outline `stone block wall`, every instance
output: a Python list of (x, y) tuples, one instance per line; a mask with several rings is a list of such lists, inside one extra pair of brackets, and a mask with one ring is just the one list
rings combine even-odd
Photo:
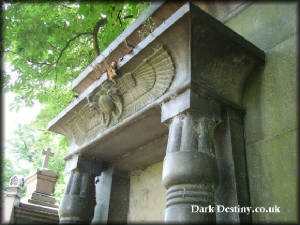
[(135, 171), (131, 174), (130, 181), (130, 195), (128, 217), (128, 223), (133, 222), (137, 223), (141, 222), (145, 222), (149, 223), (154, 222), (160, 222), (164, 220), (164, 212), (166, 200), (166, 190), (162, 184), (162, 162), (159, 162), (148, 167), (142, 171)]
[(226, 25), (266, 52), (266, 62), (264, 66), (253, 73), (251, 78), (246, 83), (243, 103), (246, 110), (245, 123), (245, 141), (249, 178), (251, 203), (253, 207), (260, 206), (266, 207), (276, 205), (280, 207), (280, 213), (253, 213), (253, 222), (297, 222), (299, 210), (297, 206), (298, 196), (298, 120), (298, 71), (297, 67), (298, 61), (298, 26), (297, 22), (298, 12), (298, 4), (294, 2), (283, 3), (267, 2), (265, 3), (253, 3), (234, 17), (227, 21)]
[[(264, 66), (253, 72), (251, 78), (246, 82), (243, 103), (247, 113), (245, 117), (245, 139), (251, 203), (252, 207), (261, 206), (267, 207), (276, 205), (280, 207), (281, 214), (259, 213), (253, 214), (253, 223), (278, 222), (291, 222), (295, 223), (298, 219), (298, 153), (298, 66), (298, 26), (297, 22), (298, 14), (298, 2), (265, 2), (263, 3), (252, 3), (227, 21), (225, 24), (251, 42), (266, 52), (266, 62)], [(166, 192), (161, 182), (162, 162), (153, 165), (140, 172), (132, 173), (130, 180), (130, 193), (128, 221), (141, 222), (145, 221), (150, 222), (163, 221)]]

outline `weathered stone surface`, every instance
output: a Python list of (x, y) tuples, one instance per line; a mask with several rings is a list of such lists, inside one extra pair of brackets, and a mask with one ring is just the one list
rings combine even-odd
[(192, 213), (191, 206), (193, 204), (203, 207), (207, 207), (210, 205), (214, 207), (215, 203), (215, 191), (218, 181), (218, 175), (217, 164), (215, 156), (214, 137), (214, 130), (218, 122), (213, 117), (205, 117), (195, 112), (188, 112), (176, 116), (170, 121), (168, 143), (164, 161), (162, 178), (163, 184), (167, 190), (167, 199), (165, 213), (165, 222), (178, 222), (182, 223), (197, 222), (215, 222), (216, 218), (215, 213)]
[(170, 86), (175, 74), (175, 66), (171, 56), (167, 50), (162, 46), (156, 46), (151, 55), (145, 58), (136, 65), (134, 69), (125, 73), (120, 72), (120, 76), (116, 80), (116, 84), (105, 80), (99, 87), (92, 91), (82, 103), (77, 106), (77, 109), (72, 112), (59, 128), (60, 132), (69, 138), (71, 146), (79, 146), (94, 138), (101, 132), (123, 120), (154, 101), (165, 93)]
[(58, 178), (58, 175), (57, 175), (52, 171), (47, 168), (48, 166), (49, 157), (53, 156), (54, 155), (49, 148), (45, 149), (41, 152), (45, 156), (43, 160), (42, 168), (33, 173), (26, 177), (25, 181), (27, 186), (26, 194), (27, 202), (43, 206), (47, 206), (51, 207), (58, 208), (58, 205), (54, 204), (56, 203), (55, 197), (53, 197), (54, 190), (56, 182)]
[(294, 35), (267, 52), (267, 65), (256, 72), (255, 77), (247, 82), (247, 84), (244, 99), (244, 103), (247, 113), (245, 119), (245, 130), (246, 136), (245, 138), (247, 145), (263, 139), (277, 135), (283, 134), (298, 127), (298, 107), (296, 103), (298, 100), (298, 93), (297, 50), (295, 47), (297, 43), (297, 35)]
[(262, 213), (253, 214), (253, 222), (262, 223), (272, 222), (291, 223), (296, 223), (299, 210), (296, 200), (298, 197), (297, 174), (298, 163), (296, 159), (298, 150), (297, 140), (298, 134), (298, 91), (298, 72), (297, 68), (298, 58), (298, 20), (298, 2), (283, 2), (277, 3), (270, 2), (253, 4), (225, 24), (266, 51), (266, 65), (255, 72), (251, 79), (247, 81), (243, 103), (247, 112), (245, 118), (245, 135), (249, 176), (251, 203), (255, 206), (270, 206), (279, 205), (282, 213)]
[[(25, 179), (19, 176), (14, 176), (10, 179), (10, 183), (9, 190), (6, 194), (4, 207), (5, 207), (4, 213), (4, 217), (2, 219), (2, 223), (32, 224), (41, 223), (58, 223), (58, 205), (55, 204), (56, 201), (54, 196), (52, 196), (54, 190), (54, 186), (57, 179), (57, 175), (51, 171), (44, 167), (48, 166), (43, 162), (44, 168), (30, 175)], [(25, 181), (27, 185), (27, 190), (25, 198), (20, 199), (21, 190), (24, 186)]]
[(79, 145), (94, 137), (100, 132), (115, 124), (149, 104), (165, 93), (169, 87), (175, 74), (175, 68), (171, 57), (167, 51), (161, 45), (152, 55), (144, 59), (134, 70), (124, 74), (120, 74), (120, 77), (116, 78), (116, 85), (109, 81), (105, 81), (101, 86), (88, 95), (88, 100), (75, 112), (66, 121), (66, 125), (62, 128), (66, 131), (63, 134), (68, 136), (74, 144)]
[(33, 204), (24, 203), (20, 203), (20, 205), (16, 207), (15, 208), (15, 221), (13, 221), (17, 224), (57, 224), (59, 221), (57, 210), (49, 207)]
[(92, 224), (107, 223), (109, 210), (111, 194), (112, 183), (112, 179), (114, 171), (114, 168), (110, 166), (102, 171), (100, 176), (95, 177), (95, 187), (96, 205), (94, 209), (94, 215), (92, 220)]
[(121, 173), (117, 171), (115, 171), (113, 177), (112, 176), (111, 196), (109, 208), (108, 219), (108, 224), (115, 223), (124, 223), (124, 221), (128, 221), (127, 220), (129, 205), (129, 197), (130, 185), (130, 181), (129, 177), (127, 173)]
[(87, 157), (82, 155), (76, 154), (77, 155), (73, 155), (66, 163), (65, 172), (68, 173), (76, 169), (78, 169), (83, 172), (88, 173), (95, 175), (100, 174), (102, 170), (103, 166), (103, 162), (102, 160), (98, 160), (94, 158), (90, 157)]
[(297, 23), (298, 19), (298, 2), (266, 2), (257, 4), (253, 3), (243, 11), (230, 19), (230, 20), (226, 22), (226, 25), (259, 47), (264, 50), (268, 50), (298, 32), (298, 27)]
[(44, 205), (46, 206), (58, 208), (58, 205), (55, 205), (56, 201), (55, 197), (50, 195), (44, 194), (37, 192), (33, 192), (30, 199), (28, 199), (28, 202), (31, 203), (40, 205)]
[[(161, 97), (151, 94), (151, 102), (149, 99), (147, 108), (140, 105), (142, 101), (135, 104), (136, 112), (127, 117), (123, 114), (119, 121), (111, 122), (108, 128), (101, 128), (101, 116), (93, 116), (86, 121), (85, 117), (88, 113), (87, 102), (85, 98), (103, 84), (104, 80), (97, 82), (91, 89), (86, 91), (55, 119), (49, 125), (49, 129), (65, 135), (70, 139), (70, 155), (84, 151), (92, 156), (92, 152), (107, 159), (104, 155), (111, 154), (116, 150), (105, 152), (103, 142), (110, 142), (110, 148), (116, 149), (116, 146), (111, 143), (116, 141), (107, 141), (110, 139), (109, 134), (118, 129), (124, 129), (126, 123), (127, 127), (141, 126), (134, 121), (139, 121), (138, 116), (142, 114), (142, 110), (148, 111), (154, 107), (158, 107), (163, 102), (187, 88), (191, 85), (191, 79), (194, 79), (201, 84), (201, 80), (196, 79), (198, 72), (205, 68), (193, 68), (193, 75), (191, 75), (191, 49), (197, 49), (198, 38), (202, 39), (200, 43), (205, 42), (205, 37), (200, 34), (196, 37), (192, 39), (194, 44), (191, 47), (191, 27), (195, 27), (195, 24), (208, 20), (210, 21), (208, 27), (203, 25), (205, 32), (210, 29), (210, 34), (217, 36), (221, 33), (225, 36), (226, 42), (221, 41), (220, 43), (236, 42), (244, 48), (246, 54), (245, 59), (253, 60), (253, 55), (257, 55), (261, 57), (263, 53), (246, 41), (228, 29), (223, 27), (221, 23), (217, 22), (204, 13), (200, 12), (198, 8), (187, 3), (164, 22), (150, 35), (138, 44), (132, 54), (125, 56), (119, 66), (120, 79), (128, 73), (135, 71), (136, 67), (143, 64), (142, 60), (152, 57), (155, 52), (163, 46), (174, 64), (175, 70), (174, 78), (168, 90), (165, 90), (166, 87), (159, 85), (162, 92)], [(216, 70), (221, 73), (209, 80), (219, 80), (216, 87), (208, 86), (208, 93), (213, 87), (216, 90), (222, 90), (218, 94), (234, 102), (238, 102), (240, 97), (240, 89), (248, 71), (254, 65), (250, 64), (243, 65), (244, 70), (239, 73), (234, 80), (236, 83), (229, 88), (233, 94), (226, 94), (222, 87), (223, 76), (220, 69)], [(161, 80), (170, 80), (169, 72), (164, 72)], [(127, 146), (127, 150), (139, 147), (138, 145), (130, 147), (126, 144), (120, 148), (123, 148)], [(242, 69), (238, 59), (234, 68)], [(170, 64), (164, 62), (164, 69), (172, 70), (174, 69), (168, 69)], [(117, 108), (115, 102), (109, 101), (112, 108)], [(204, 55), (215, 51), (211, 50), (204, 53), (200, 58), (205, 58)], [(228, 62), (234, 61), (234, 57), (229, 56)], [(220, 56), (225, 53), (219, 51), (215, 53)], [(203, 13), (200, 17), (193, 17), (198, 13)], [(224, 79), (230, 83), (230, 80), (224, 74)], [(215, 67), (213, 65), (208, 65), (208, 70)], [(117, 155), (126, 153), (120, 150)], [(195, 57), (193, 65), (198, 61)], [(130, 140), (132, 144), (138, 140)], [(144, 140), (140, 145), (147, 144)], [(244, 52), (240, 48), (238, 53)], [(213, 40), (210, 45), (215, 45)], [(235, 77), (235, 73), (229, 78)], [(202, 52), (197, 50), (197, 54)], [(125, 82), (129, 84), (133, 82)], [(209, 73), (214, 75), (214, 72)], [(140, 131), (142, 133), (147, 131)], [(151, 129), (148, 129), (152, 133)]]
[(94, 212), (95, 200), (95, 196), (94, 175), (78, 170), (73, 170), (70, 175), (67, 186), (64, 193), (59, 209), (59, 217), (60, 223), (90, 223), (92, 220)]
[(297, 223), (299, 210), (298, 205), (298, 179), (299, 175), (298, 166), (298, 141), (299, 133), (297, 128), (281, 135), (264, 139), (253, 144), (246, 146), (247, 150), (247, 158), (249, 175), (251, 203), (253, 207), (259, 206), (263, 206), (267, 207), (276, 205), (280, 207), (280, 213), (257, 213), (253, 214), (253, 221), (263, 223), (271, 222), (282, 223)]
[(21, 192), (24, 187), (24, 177), (19, 175), (15, 175), (10, 178), (9, 182), (9, 186), (7, 192), (4, 192), (4, 198), (2, 204), (3, 209), (1, 213), (1, 223), (7, 224), (8, 223), (14, 223), (15, 221), (15, 215), (14, 208), (20, 204)]
[[(148, 17), (152, 22), (153, 29), (156, 28), (165, 22), (168, 17), (169, 17), (185, 3), (184, 1), (172, 2), (156, 1), (138, 18), (102, 52), (73, 82), (72, 85), (73, 90), (82, 93), (86, 89), (105, 72), (105, 64), (107, 63), (116, 62), (127, 54), (129, 50), (124, 41), (125, 40), (133, 46), (135, 46), (145, 38), (144, 35), (139, 35), (144, 31), (150, 29), (145, 25), (145, 21)], [(244, 7), (244, 2), (226, 2), (226, 4), (219, 2), (206, 2), (192, 1), (193, 3), (206, 12), (221, 20), (227, 19), (234, 13)], [(94, 68), (98, 67), (98, 69)]]
[[(193, 17), (188, 6), (182, 8), (169, 18), (148, 37), (138, 44), (132, 55), (127, 55), (119, 65), (120, 74), (131, 73), (145, 58), (150, 57), (158, 46), (166, 46), (175, 66), (174, 79), (168, 90), (164, 94), (136, 112), (114, 124), (113, 120), (118, 117), (113, 116), (106, 129), (97, 130), (85, 140), (76, 139), (71, 146), (71, 152), (67, 159), (71, 158), (73, 154), (85, 154), (91, 157), (111, 162), (125, 170), (131, 170), (159, 159), (158, 149), (155, 153), (149, 145), (168, 133), (159, 122), (160, 113), (158, 105), (162, 104), (162, 121), (166, 121), (192, 107), (204, 114), (208, 115), (212, 114), (202, 101), (191, 102), (193, 95), (184, 96), (189, 88), (213, 102), (219, 102), (222, 106), (220, 111), (224, 114), (226, 107), (232, 107), (241, 111), (241, 105), (245, 81), (247, 90), (243, 102), (246, 109), (246, 126), (247, 156), (248, 169), (253, 167), (250, 180), (252, 201), (260, 207), (260, 203), (270, 202), (274, 199), (287, 206), (292, 197), (287, 198), (273, 197), (293, 188), (284, 186), (279, 182), (282, 174), (274, 175), (268, 169), (274, 168), (273, 161), (279, 162), (280, 154), (263, 153), (265, 149), (281, 146), (289, 156), (295, 156), (295, 145), (289, 148), (288, 141), (294, 143), (294, 138), (287, 137), (285, 143), (279, 143), (281, 138), (297, 129), (296, 106), (297, 97), (296, 92), (296, 65), (297, 57), (295, 47), (296, 35), (292, 38), (287, 38), (297, 32), (294, 21), (295, 16), (295, 10), (290, 10), (292, 15), (283, 18), (287, 10), (292, 8), (295, 3), (282, 7), (278, 3), (275, 7), (264, 3), (261, 11), (254, 3), (227, 23), (246, 38), (251, 40), (260, 47), (268, 50), (267, 63), (261, 70), (253, 71), (258, 61), (263, 61), (263, 53), (250, 43), (207, 17), (202, 13)], [(219, 176), (219, 182), (223, 182), (222, 190), (215, 195), (227, 195), (219, 201), (231, 204), (242, 203), (248, 204), (247, 173), (245, 166), (243, 148), (243, 122), (239, 120), (230, 130), (233, 135), (220, 141), (219, 151), (226, 149), (226, 153), (216, 160), (223, 158), (224, 162), (218, 162), (218, 172), (223, 172), (223, 176)], [(105, 82), (106, 78), (93, 84), (89, 92), (84, 93), (58, 119), (64, 122), (64, 117), (70, 116), (73, 112), (77, 113), (82, 105), (87, 103), (85, 98)], [(271, 221), (275, 218), (279, 217), (283, 214), (269, 215), (255, 214), (253, 222)], [(106, 98), (106, 112), (120, 112), (116, 101)], [(192, 147), (194, 135), (187, 128), (185, 132), (188, 145)], [(283, 177), (287, 184), (294, 185), (295, 175)], [(286, 173), (292, 174), (297, 164), (293, 161), (287, 168)], [(181, 177), (175, 176), (171, 179), (177, 181), (167, 187), (182, 185), (179, 181)], [(64, 127), (58, 121), (53, 130), (63, 132)], [(169, 138), (170, 145), (179, 145), (176, 138)], [(271, 193), (261, 193), (262, 187), (272, 188)], [(130, 90), (134, 82), (130, 79), (125, 82)], [(146, 217), (146, 206), (141, 210), (135, 209)], [(234, 215), (226, 221), (238, 221), (237, 215)], [(177, 190), (172, 189), (168, 194), (170, 200), (173, 195)], [(294, 210), (289, 210), (286, 215), (295, 216)], [(179, 170), (174, 162), (171, 171)], [(194, 185), (191, 190), (199, 190), (202, 188)], [(199, 184), (206, 177), (198, 176)], [(85, 130), (81, 129), (78, 135), (85, 135)], [(183, 99), (176, 101), (180, 93)], [(143, 207), (143, 201), (136, 204)], [(260, 173), (261, 167), (267, 171)], [(287, 25), (288, 19), (294, 22)], [(222, 143), (226, 143), (226, 147), (222, 148)], [(188, 159), (186, 165), (194, 159)], [(277, 35), (279, 29), (284, 31)], [(236, 183), (236, 190), (233, 188), (228, 192)], [(179, 209), (178, 214), (172, 213), (177, 216), (181, 213)], [(146, 162), (147, 157), (152, 160)], [(253, 77), (247, 80), (248, 75)], [(288, 87), (286, 91), (282, 86)], [(256, 178), (254, 174), (262, 177)], [(282, 217), (285, 222), (287, 217)], [(191, 187), (189, 183), (185, 187)], [(287, 163), (292, 161), (286, 159)], [(237, 195), (234, 200), (235, 191)], [(269, 183), (274, 184), (273, 188)], [(192, 23), (196, 21), (200, 24)], [(278, 137), (277, 142), (274, 137)]]
[(59, 176), (52, 171), (47, 168), (48, 167), (48, 163), (49, 157), (53, 156), (54, 155), (49, 148), (45, 150), (43, 150), (42, 154), (45, 155), (41, 169), (37, 169), (37, 171), (33, 173), (26, 177), (25, 181), (27, 186), (26, 195), (26, 203), (39, 205), (41, 206), (45, 206), (49, 207), (58, 208), (58, 206), (56, 203), (55, 197), (53, 195), (56, 182)]
[(162, 172), (162, 162), (159, 162), (148, 167), (143, 170), (135, 171), (132, 172), (130, 178), (130, 194), (128, 218), (127, 223), (134, 222), (140, 223), (147, 222), (160, 222), (164, 220), (164, 212), (166, 200), (166, 191), (161, 182)]
[(49, 170), (45, 169), (38, 169), (37, 172), (34, 173), (28, 176), (25, 181), (27, 186), (27, 195), (31, 195), (34, 191), (50, 195), (53, 194), (55, 185), (58, 178), (58, 176), (53, 172)]
[(251, 75), (251, 71), (258, 65), (262, 63), (264, 59), (264, 53), (250, 42), (247, 41), (224, 25), (196, 8), (191, 6), (191, 76), (193, 82), (200, 86), (200, 88), (208, 92), (235, 104), (240, 105), (242, 104), (242, 97), (245, 80)]
[[(229, 207), (234, 207), (238, 205), (243, 206), (249, 206), (251, 205), (249, 193), (249, 189), (247, 167), (246, 155), (244, 143), (243, 124), (243, 111), (232, 109), (228, 107), (224, 110), (224, 114), (222, 118), (222, 122), (216, 127), (215, 134), (215, 140), (216, 156), (218, 167), (218, 186), (216, 190), (215, 197), (217, 205), (225, 205)], [(251, 214), (232, 212), (220, 212), (216, 214), (216, 223), (251, 223)]]

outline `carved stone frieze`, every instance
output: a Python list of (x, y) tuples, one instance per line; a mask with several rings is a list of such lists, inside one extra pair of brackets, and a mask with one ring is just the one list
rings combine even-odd
[(152, 102), (164, 94), (170, 86), (175, 74), (175, 69), (173, 61), (171, 57), (164, 47), (159, 47), (152, 55), (145, 59), (132, 71), (123, 74), (119, 74), (114, 83), (108, 80), (104, 82), (88, 96), (86, 100), (77, 109), (73, 111), (73, 115), (70, 115), (66, 124), (63, 129), (69, 138), (71, 143), (79, 145), (83, 143), (88, 138), (94, 137), (102, 131), (116, 124), (130, 115), (136, 112)]
[(102, 86), (102, 87), (99, 91), (94, 94), (89, 96), (88, 99), (88, 104), (90, 108), (90, 110), (93, 110), (100, 114), (101, 118), (101, 123), (105, 125), (106, 128), (109, 125), (111, 121), (111, 117), (115, 118), (115, 121), (119, 119), (122, 113), (123, 109), (121, 97), (119, 94), (119, 89), (116, 87), (114, 85), (111, 81), (106, 81)]

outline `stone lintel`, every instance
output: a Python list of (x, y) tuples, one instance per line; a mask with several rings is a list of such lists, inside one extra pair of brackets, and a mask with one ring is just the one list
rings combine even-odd
[(68, 173), (72, 171), (77, 169), (84, 172), (96, 175), (98, 175), (101, 173), (103, 166), (103, 162), (101, 162), (98, 160), (88, 158), (82, 155), (76, 154), (74, 155), (71, 156), (73, 157), (68, 158), (66, 161), (65, 173)]

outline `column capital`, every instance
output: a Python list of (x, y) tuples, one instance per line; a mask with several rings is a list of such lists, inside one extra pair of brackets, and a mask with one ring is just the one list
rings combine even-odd
[(74, 170), (80, 170), (78, 171), (89, 173), (95, 175), (99, 175), (101, 172), (103, 168), (104, 164), (104, 162), (97, 160), (91, 159), (91, 158), (80, 154), (76, 154), (66, 160), (66, 162), (65, 173), (69, 173)]
[(95, 196), (95, 176), (99, 175), (103, 169), (103, 162), (98, 160), (96, 161), (84, 155), (76, 154), (66, 160), (66, 165), (65, 172), (69, 174), (69, 178), (67, 186), (65, 190), (63, 198), (60, 205), (59, 211), (60, 223), (80, 223), (90, 223), (92, 220), (94, 212), (94, 207), (96, 203)]
[(60, 205), (58, 213), (59, 213), (60, 223), (74, 223), (72, 224), (90, 223), (93, 217), (94, 209), (96, 203), (95, 198), (95, 183), (94, 185), (95, 175), (90, 173), (75, 169), (70, 172), (68, 183), (64, 193), (64, 195)]
[(217, 121), (221, 119), (221, 102), (215, 99), (208, 95), (204, 95), (199, 93), (191, 88), (189, 88), (184, 91), (176, 96), (171, 98), (170, 100), (162, 104), (161, 109), (161, 122), (165, 122), (170, 119), (180, 114), (189, 112), (195, 114), (195, 113), (199, 115), (199, 117), (204, 117), (211, 118)]
[(174, 116), (172, 120), (170, 120), (169, 133), (166, 155), (164, 161), (162, 179), (163, 184), (167, 189), (167, 199), (165, 215), (165, 222), (194, 222), (198, 221), (205, 222), (215, 222), (216, 218), (214, 213), (206, 214), (192, 214), (191, 205), (196, 204), (204, 207), (215, 206), (214, 194), (218, 181), (218, 172), (215, 154), (214, 137), (214, 131), (219, 121), (215, 117), (219, 114), (210, 115), (211, 107), (215, 107), (206, 102), (203, 106), (204, 112), (192, 109), (187, 109), (183, 112)]

